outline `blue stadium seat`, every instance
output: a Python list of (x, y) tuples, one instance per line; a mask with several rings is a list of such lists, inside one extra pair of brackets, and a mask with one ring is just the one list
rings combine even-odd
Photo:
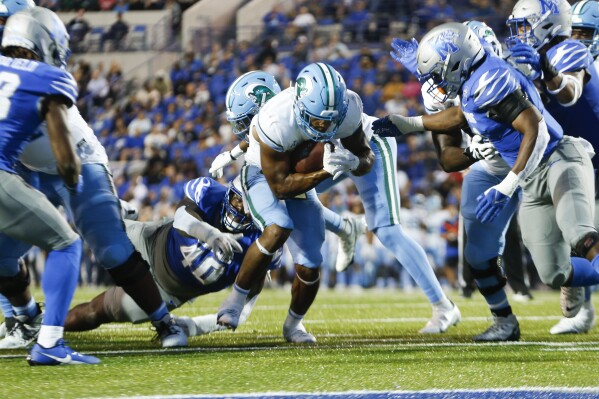
[(104, 27), (92, 27), (91, 31), (87, 34), (86, 38), (87, 44), (87, 48), (89, 52), (102, 52), (102, 46), (103, 36), (105, 31)]
[(140, 51), (146, 49), (146, 36), (147, 30), (146, 25), (135, 25), (130, 31), (128, 35), (128, 44), (127, 48), (130, 50), (135, 50)]

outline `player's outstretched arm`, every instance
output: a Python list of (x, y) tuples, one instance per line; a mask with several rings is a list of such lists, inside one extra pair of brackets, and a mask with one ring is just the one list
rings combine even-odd
[(395, 137), (406, 134), (428, 131), (445, 132), (463, 128), (467, 126), (467, 120), (460, 107), (451, 107), (442, 111), (429, 115), (410, 117), (403, 116), (398, 114), (392, 114), (373, 122), (372, 127), (374, 134), (384, 137)]
[(45, 112), (45, 120), (47, 124), (47, 131), (53, 153), (57, 162), (57, 168), (58, 172), (68, 188), (75, 189), (79, 181), (79, 175), (81, 171), (81, 162), (75, 151), (69, 138), (70, 134), (67, 123), (67, 103), (66, 99), (59, 96), (46, 97), (42, 107)]
[(211, 165), (209, 172), (210, 176), (215, 179), (220, 179), (223, 175), (223, 169), (237, 160), (244, 155), (247, 151), (249, 144), (247, 141), (242, 141), (236, 146), (232, 149), (224, 152), (215, 157)]

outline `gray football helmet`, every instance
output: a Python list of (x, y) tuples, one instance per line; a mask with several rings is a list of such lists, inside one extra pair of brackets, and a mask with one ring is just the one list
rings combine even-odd
[(483, 47), (477, 35), (465, 25), (460, 23), (445, 23), (434, 28), (424, 36), (419, 45), (417, 53), (417, 71), (423, 81), (431, 79), (433, 83), (427, 92), (433, 96), (436, 101), (444, 102), (448, 99), (456, 98), (471, 69), (471, 67), (483, 58), (485, 54)]
[(483, 47), (487, 47), (487, 50), (492, 54), (494, 54), (500, 58), (504, 57), (503, 56), (503, 51), (501, 43), (492, 29), (486, 23), (479, 21), (474, 20), (470, 20), (463, 23), (473, 31), (474, 31), (481, 40)]
[(21, 47), (31, 51), (41, 58), (42, 62), (58, 67), (66, 67), (68, 58), (70, 56), (69, 41), (69, 36), (64, 24), (54, 12), (48, 9), (41, 7), (34, 7), (34, 8), (23, 10), (16, 13), (9, 17), (4, 28), (4, 33), (2, 39), (2, 47)]
[(508, 48), (519, 42), (523, 42), (527, 43), (536, 49), (540, 48), (557, 36), (564, 36), (569, 37), (571, 34), (571, 25), (572, 13), (570, 4), (565, 0), (519, 0), (515, 5), (513, 9), (512, 14), (508, 17), (507, 24), (510, 28), (511, 36), (505, 41)]

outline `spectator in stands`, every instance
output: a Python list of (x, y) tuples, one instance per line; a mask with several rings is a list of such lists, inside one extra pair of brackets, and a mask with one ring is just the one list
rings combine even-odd
[(69, 45), (71, 50), (75, 53), (84, 51), (84, 41), (85, 37), (91, 28), (88, 22), (84, 17), (85, 13), (85, 9), (81, 8), (77, 12), (76, 16), (67, 23), (66, 27), (68, 32), (70, 36)]
[(178, 36), (180, 32), (181, 28), (182, 18), (182, 11), (181, 7), (177, 1), (178, 0), (167, 0), (165, 8), (166, 10), (170, 11), (170, 16), (171, 32), (173, 36)]
[(121, 12), (117, 12), (116, 21), (111, 25), (108, 31), (104, 34), (102, 48), (104, 43), (108, 40), (112, 43), (111, 50), (122, 50), (124, 46), (124, 40), (127, 35), (129, 31), (129, 27), (127, 23), (123, 21), (123, 15)]
[(457, 288), (457, 269), (459, 258), (458, 244), (459, 226), (459, 215), (458, 208), (453, 204), (447, 204), (446, 209), (449, 213), (449, 217), (445, 220), (441, 226), (441, 236), (445, 241), (445, 259), (443, 268), (441, 272), (449, 284), (453, 288)]
[(128, 1), (124, 0), (116, 0), (116, 2), (114, 5), (113, 11), (114, 11), (118, 13), (124, 13), (128, 11), (130, 6)]
[(112, 10), (115, 5), (115, 0), (98, 0), (100, 10), (105, 11), (107, 11)]
[(87, 91), (92, 100), (93, 105), (97, 107), (103, 104), (109, 93), (110, 88), (109, 83), (102, 73), (101, 69), (97, 68), (92, 73), (92, 77), (87, 85)]
[(344, 29), (351, 34), (353, 39), (359, 42), (363, 41), (365, 37), (365, 33), (368, 27), (368, 24), (370, 20), (370, 16), (366, 8), (366, 4), (361, 0), (355, 2), (350, 12), (344, 19), (342, 23)]
[(279, 38), (282, 34), (287, 26), (288, 20), (286, 16), (280, 11), (280, 5), (275, 4), (269, 12), (262, 18), (264, 25), (264, 36), (272, 38)]
[(132, 120), (129, 124), (127, 128), (128, 134), (130, 136), (137, 136), (138, 134), (145, 135), (150, 131), (152, 124), (151, 120), (147, 116), (143, 109), (139, 109), (137, 113), (136, 118)]
[[(301, 32), (305, 32), (311, 27), (315, 25), (317, 21), (313, 14), (309, 10), (307, 6), (301, 6), (298, 11), (296, 16), (291, 23), (293, 27), (297, 28), (296, 33)], [(295, 38), (298, 35), (294, 35)]]

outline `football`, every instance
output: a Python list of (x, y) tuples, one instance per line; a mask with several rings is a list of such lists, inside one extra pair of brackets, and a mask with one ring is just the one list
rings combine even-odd
[(296, 147), (291, 154), (291, 162), (292, 172), (299, 173), (310, 173), (323, 169), (324, 142), (305, 141)]

